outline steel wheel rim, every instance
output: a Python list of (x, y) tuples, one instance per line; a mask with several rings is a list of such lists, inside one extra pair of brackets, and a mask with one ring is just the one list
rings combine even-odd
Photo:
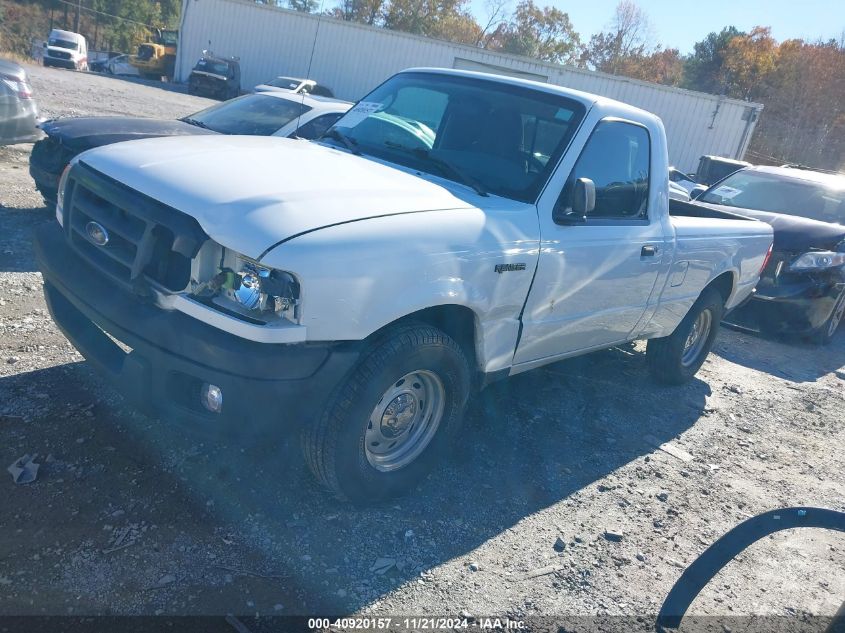
[(681, 361), (682, 365), (686, 367), (690, 366), (695, 363), (707, 342), (712, 324), (712, 315), (710, 310), (706, 309), (701, 312), (696, 319), (690, 332), (686, 340), (682, 354)]
[(828, 336), (833, 336), (845, 312), (845, 291), (840, 298), (838, 303), (835, 308), (830, 323), (828, 331)]
[(436, 433), (442, 420), (445, 403), (445, 389), (441, 380), (435, 373), (427, 370), (418, 370), (406, 374), (387, 389), (374, 408), (369, 418), (364, 440), (365, 453), (370, 466), (382, 472), (394, 471), (406, 466), (415, 460), (427, 447)]

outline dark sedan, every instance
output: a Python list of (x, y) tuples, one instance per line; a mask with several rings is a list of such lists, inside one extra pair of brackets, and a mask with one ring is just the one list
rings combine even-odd
[(309, 139), (317, 138), (352, 106), (349, 102), (281, 92), (246, 95), (218, 104), (178, 120), (167, 120), (121, 117), (102, 117), (70, 118), (48, 121), (41, 126), (47, 137), (34, 145), (30, 160), (30, 173), (38, 189), (48, 204), (54, 204), (61, 174), (72, 158), (85, 150), (118, 142), (156, 137), (207, 134), (221, 134), (293, 136)]
[(788, 167), (750, 167), (734, 173), (713, 186), (697, 199), (699, 203), (753, 217), (769, 223), (774, 228), (774, 243), (771, 257), (763, 272), (754, 297), (746, 304), (729, 315), (727, 322), (769, 333), (790, 333), (808, 336), (818, 343), (825, 344), (831, 341), (845, 314), (845, 176)]

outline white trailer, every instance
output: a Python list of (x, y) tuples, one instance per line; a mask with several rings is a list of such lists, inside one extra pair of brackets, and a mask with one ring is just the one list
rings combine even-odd
[(250, 0), (184, 0), (176, 67), (176, 81), (185, 81), (204, 49), (212, 50), (215, 54), (240, 57), (243, 88), (248, 89), (275, 76), (307, 77), (331, 87), (337, 97), (355, 101), (392, 75), (406, 68), (426, 66), (482, 71), (547, 82), (612, 98), (655, 113), (663, 120), (668, 137), (670, 163), (685, 172), (695, 171), (700, 156), (707, 154), (742, 159), (749, 144), (762, 104), (685, 90), (486, 50), (479, 48), (258, 4)]

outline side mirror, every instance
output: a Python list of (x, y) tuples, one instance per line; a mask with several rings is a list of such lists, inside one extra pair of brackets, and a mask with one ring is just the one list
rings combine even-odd
[(586, 178), (579, 178), (574, 183), (569, 200), (560, 199), (553, 212), (553, 219), (557, 224), (564, 225), (580, 224), (585, 222), (587, 214), (593, 211), (595, 207), (595, 186), (593, 180)]
[(590, 179), (586, 178), (580, 178), (575, 181), (573, 193), (572, 207), (575, 214), (581, 216), (586, 216), (595, 209), (596, 191), (594, 182)]

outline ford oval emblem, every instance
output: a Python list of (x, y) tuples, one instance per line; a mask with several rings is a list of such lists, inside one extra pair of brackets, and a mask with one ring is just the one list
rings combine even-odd
[(109, 233), (101, 224), (91, 221), (86, 224), (86, 232), (91, 242), (98, 246), (105, 246), (109, 241)]

